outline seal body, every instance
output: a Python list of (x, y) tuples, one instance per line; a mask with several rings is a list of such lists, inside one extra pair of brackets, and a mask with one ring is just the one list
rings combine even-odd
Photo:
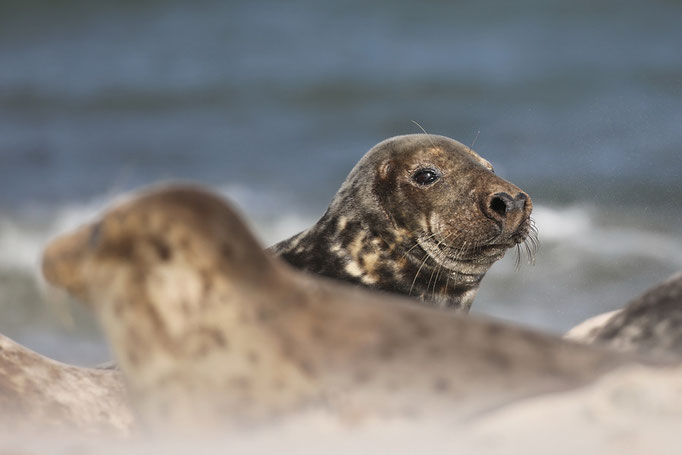
[(563, 337), (567, 339), (585, 343), (592, 343), (597, 335), (601, 330), (614, 316), (622, 311), (622, 309), (618, 310), (614, 310), (591, 317), (583, 321), (566, 332)]
[(129, 407), (120, 372), (116, 371), (77, 367), (57, 362), (40, 355), (0, 335), (0, 422), (2, 426), (0, 433), (21, 430), (47, 432), (68, 429), (87, 434), (103, 433), (124, 435), (129, 433), (133, 422), (133, 417)]
[(321, 219), (311, 228), (273, 246), (270, 250), (295, 267), (314, 273), (380, 290), (412, 296), (439, 306), (467, 311), (471, 305), (484, 275), (494, 262), (502, 258), (508, 248), (519, 245), (529, 237), (534, 246), (536, 239), (531, 219), (532, 203), (530, 197), (517, 187), (495, 175), (489, 163), (463, 144), (443, 136), (419, 134), (394, 137), (375, 146), (361, 159), (350, 173)]
[(619, 311), (613, 313), (600, 324), (590, 330), (583, 338), (584, 342), (608, 346), (617, 349), (627, 351), (634, 351), (666, 357), (682, 358), (682, 272), (680, 272), (653, 287)]
[(44, 254), (43, 269), (47, 279), (88, 303), (97, 313), (132, 394), (132, 402), (146, 425), (181, 428), (260, 423), (305, 410), (323, 410), (343, 420), (360, 421), (366, 418), (443, 416), (454, 420), (528, 395), (575, 387), (626, 361), (617, 354), (496, 322), (413, 304), (409, 299), (374, 292), (295, 270), (279, 259), (265, 254), (243, 223), (220, 198), (193, 187), (174, 187), (148, 192), (107, 212), (101, 220), (53, 241)]

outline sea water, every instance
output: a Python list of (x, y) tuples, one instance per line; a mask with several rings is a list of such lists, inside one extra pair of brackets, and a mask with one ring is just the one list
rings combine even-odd
[(570, 1), (393, 2), (101, 1), (8, 1), (0, 2), (0, 331), (44, 354), (85, 365), (107, 359), (107, 349), (90, 314), (79, 305), (47, 289), (39, 273), (40, 251), (49, 238), (93, 217), (124, 191), (161, 180), (182, 179), (203, 183), (233, 200), (266, 246), (301, 230), (317, 221), (350, 169), (372, 145), (392, 135), (421, 132), (414, 120), (431, 133), (452, 137), (472, 146), (495, 166), (496, 172), (532, 195), (541, 244), (535, 266), (523, 265), (516, 271), (513, 251), (491, 269), (473, 306), (476, 312), (559, 333), (592, 315), (618, 307), (682, 267), (682, 3), (669, 1)]

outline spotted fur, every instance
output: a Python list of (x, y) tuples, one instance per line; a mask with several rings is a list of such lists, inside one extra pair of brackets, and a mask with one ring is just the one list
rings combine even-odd
[[(533, 202), (519, 188), (495, 175), (490, 164), (464, 145), (447, 137), (419, 134), (391, 138), (372, 148), (353, 169), (320, 220), (311, 228), (273, 246), (270, 250), (295, 267), (314, 273), (384, 291), (413, 296), (421, 300), (452, 309), (469, 310), (483, 277), (492, 264), (503, 256), (506, 250), (525, 241), (532, 229), (530, 217)], [(493, 210), (490, 199), (496, 194), (523, 195), (523, 207), (501, 215)], [(433, 169), (439, 177), (432, 185), (424, 186), (415, 182), (413, 176), (419, 169)]]

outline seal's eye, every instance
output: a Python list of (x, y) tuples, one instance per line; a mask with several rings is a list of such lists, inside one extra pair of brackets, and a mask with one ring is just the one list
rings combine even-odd
[(412, 178), (417, 184), (425, 186), (425, 185), (429, 185), (435, 182), (440, 176), (437, 171), (428, 168), (426, 169), (421, 169), (417, 171), (413, 174)]

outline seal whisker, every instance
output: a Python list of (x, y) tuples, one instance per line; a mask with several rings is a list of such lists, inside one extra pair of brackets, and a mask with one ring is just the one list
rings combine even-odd
[(469, 152), (471, 152), (480, 134), (480, 130), (478, 130), (474, 139), (468, 149)]
[[(426, 292), (428, 293), (429, 288), (434, 275), (434, 273), (438, 272), (442, 266), (442, 259), (446, 254), (437, 249), (449, 238), (451, 234), (449, 234), (438, 242), (436, 245), (437, 257), (434, 258), (437, 266), (432, 272), (426, 287)], [(434, 289), (433, 295), (435, 296), (436, 285), (438, 278), (438, 274), (436, 274), (436, 278), (434, 281), (434, 285), (433, 289)]]
[(535, 265), (535, 260), (536, 254), (540, 246), (538, 234), (538, 230), (533, 219), (531, 217), (529, 220), (529, 232), (527, 237), (524, 241), (526, 248), (528, 256), (528, 261), (529, 265)]
[(429, 257), (428, 251), (427, 253), (426, 251), (423, 261), (422, 261), (420, 266), (417, 271), (411, 285), (408, 295), (411, 295), (415, 284), (419, 274), (421, 270), (427, 261)]
[(530, 226), (529, 237), (537, 249), (540, 247), (539, 232), (534, 220), (532, 218), (530, 219), (531, 223)]
[[(438, 253), (434, 258), (436, 265), (437, 266), (433, 268), (429, 278), (429, 280), (426, 287), (426, 292), (428, 295), (429, 289), (433, 280), (434, 275), (440, 266), (440, 261), (438, 260), (442, 254), (443, 253)], [(435, 281), (434, 283), (434, 289), (435, 287)]]
[(489, 239), (490, 240), (481, 241), (481, 237), (479, 235), (474, 243), (474, 248), (473, 253), (476, 255), (480, 254), (482, 250), (483, 246), (487, 244), (495, 238), (496, 236)]
[(417, 240), (416, 240), (414, 245), (407, 250), (403, 255), (402, 258), (406, 257), (408, 253), (412, 251), (415, 248), (421, 244), (419, 243), (429, 240), (437, 235), (437, 233), (432, 233), (432, 234), (425, 237), (417, 236)]
[(454, 250), (452, 257), (452, 260), (458, 261), (464, 258), (465, 252), (467, 251), (467, 247), (470, 245), (475, 245), (478, 241), (478, 237), (471, 241), (464, 241), (462, 245), (458, 248)]
[(528, 240), (524, 241), (524, 246), (526, 250), (527, 258), (528, 265), (533, 266), (535, 263), (535, 252), (532, 245), (531, 245)]
[[(434, 299), (435, 298), (437, 289), (436, 289), (439, 278), (442, 271), (445, 267), (441, 264), (439, 263), (437, 270), (437, 271), (433, 286), (433, 291), (432, 295)], [(442, 257), (446, 259), (447, 259), (447, 255), (444, 253), (442, 253)]]
[[(454, 274), (451, 272), (449, 272), (447, 277), (446, 282), (444, 293), (446, 296), (449, 283), (450, 277)], [(458, 253), (459, 252), (455, 251), (452, 256), (453, 261), (454, 260), (458, 259)], [(466, 247), (467, 241), (464, 241), (462, 246), (460, 250)]]
[(526, 253), (528, 260), (530, 266), (533, 256), (531, 249), (527, 241), (524, 241), (523, 243)]
[[(451, 257), (451, 260), (458, 260), (462, 257), (461, 256), (466, 249), (468, 243), (469, 242), (465, 240), (462, 245), (458, 250), (454, 251)], [(457, 285), (456, 276), (457, 276), (456, 272), (452, 271), (448, 273), (444, 294), (448, 295), (447, 294), (447, 291), (450, 279), (454, 274), (455, 280), (455, 286)]]
[[(443, 258), (444, 253), (440, 253), (438, 259), (436, 262), (437, 264), (433, 271), (432, 270), (431, 276), (427, 285), (426, 292), (428, 294), (431, 287), (431, 283), (433, 280), (433, 291), (431, 294), (432, 297), (435, 297), (439, 273), (442, 267), (441, 263), (440, 263)], [(431, 279), (435, 273), (435, 279)]]
[[(442, 266), (444, 261), (440, 260), (439, 259), (436, 276), (434, 282), (432, 295), (435, 300), (436, 294), (436, 288), (441, 271), (446, 267)], [(439, 245), (447, 241), (454, 233), (450, 233), (443, 238), (439, 244)], [(448, 259), (448, 256), (446, 252), (439, 253), (440, 259)], [(427, 290), (428, 292), (428, 287)]]
[[(468, 243), (466, 239), (459, 248), (452, 250), (448, 250), (446, 256), (446, 260), (452, 262), (460, 260), (464, 250), (465, 250)], [(448, 271), (447, 276), (445, 289), (444, 293), (447, 293), (448, 283), (453, 274), (453, 272), (456, 273), (454, 270), (444, 267)], [(448, 239), (452, 236), (455, 234), (451, 234)]]
[(412, 124), (413, 123), (421, 129), (426, 136), (427, 136), (431, 143), (435, 150), (437, 147), (431, 136), (419, 123), (414, 120), (411, 120)]

